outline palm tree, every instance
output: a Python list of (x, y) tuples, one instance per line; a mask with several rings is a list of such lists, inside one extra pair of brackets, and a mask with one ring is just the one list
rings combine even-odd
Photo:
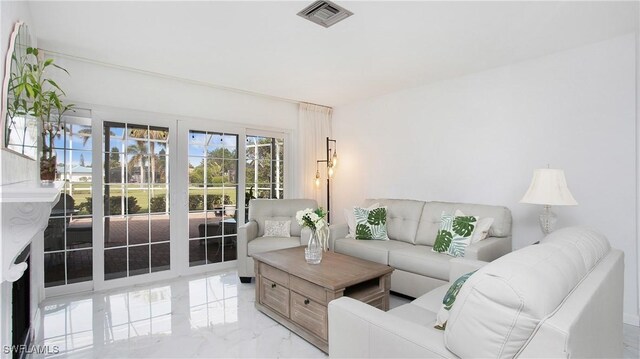
[[(130, 131), (130, 136), (137, 138), (144, 138), (150, 140), (149, 144), (150, 150), (147, 154), (150, 156), (150, 165), (151, 175), (150, 182), (155, 184), (156, 180), (156, 164), (158, 157), (155, 152), (156, 141), (161, 140), (166, 140), (168, 132), (166, 130), (162, 130), (152, 129), (148, 130), (145, 128), (132, 128)], [(166, 143), (160, 141), (159, 145), (164, 148), (166, 148)]]
[(129, 171), (135, 166), (136, 162), (140, 169), (140, 183), (144, 183), (145, 178), (144, 177), (144, 160), (147, 155), (148, 157), (148, 149), (146, 145), (146, 142), (142, 141), (136, 141), (136, 144), (127, 147), (127, 153), (132, 155), (131, 159), (128, 164)]

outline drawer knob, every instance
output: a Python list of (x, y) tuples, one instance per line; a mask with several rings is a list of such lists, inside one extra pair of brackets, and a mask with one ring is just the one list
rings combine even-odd
[(308, 305), (310, 301), (308, 300), (310, 299), (305, 299), (304, 302), (305, 305)]
[(273, 282), (271, 285), (271, 288), (275, 288), (276, 286), (275, 282), (274, 284)]

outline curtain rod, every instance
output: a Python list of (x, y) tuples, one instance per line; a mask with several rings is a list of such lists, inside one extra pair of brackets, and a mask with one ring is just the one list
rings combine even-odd
[(114, 64), (98, 60), (63, 53), (42, 48), (39, 49), (49, 54), (78, 61), (116, 69), (126, 71), (177, 81), (199, 86), (222, 90), (259, 97), (285, 102), (297, 104), (306, 103), (329, 108), (333, 107), (309, 102), (270, 95), (225, 86), (217, 85), (207, 82), (194, 80), (165, 74), (136, 68), (122, 65)]

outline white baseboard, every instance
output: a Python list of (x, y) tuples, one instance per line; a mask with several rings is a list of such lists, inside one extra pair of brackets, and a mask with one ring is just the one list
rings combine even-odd
[(626, 313), (623, 313), (623, 321), (626, 325), (627, 324), (635, 326), (640, 326), (640, 316)]

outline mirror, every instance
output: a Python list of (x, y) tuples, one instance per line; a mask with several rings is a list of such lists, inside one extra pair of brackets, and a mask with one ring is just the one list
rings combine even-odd
[(3, 134), (2, 145), (6, 148), (32, 159), (37, 159), (38, 130), (36, 119), (26, 116), (16, 109), (20, 108), (16, 103), (21, 100), (15, 96), (15, 84), (27, 54), (27, 48), (34, 46), (32, 43), (31, 36), (28, 27), (25, 23), (17, 22), (11, 36), (6, 62), (2, 93), (4, 101), (2, 101), (2, 114), (1, 114)]

